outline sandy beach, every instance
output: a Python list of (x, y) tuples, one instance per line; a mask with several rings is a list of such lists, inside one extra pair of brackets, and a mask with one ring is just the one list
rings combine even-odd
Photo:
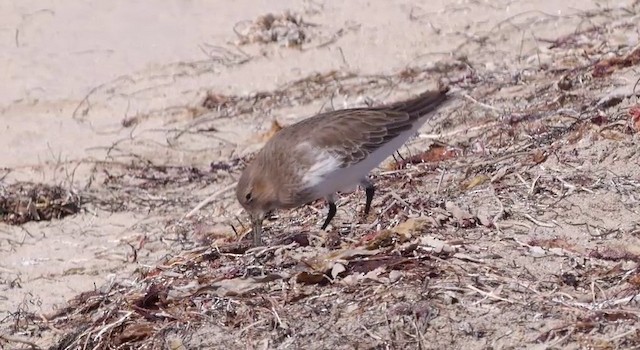
[[(640, 75), (640, 4), (636, 1), (385, 1), (381, 0), (329, 1), (26, 1), (0, 1), (0, 176), (0, 348), (102, 349), (115, 348), (216, 348), (399, 349), (632, 348), (640, 345), (636, 296), (640, 290), (640, 178), (638, 79)], [(362, 192), (342, 195), (335, 227), (327, 233), (318, 230), (325, 210), (322, 203), (280, 213), (266, 228), (271, 249), (256, 251), (244, 246), (247, 221), (231, 190), (247, 160), (280, 128), (321, 111), (390, 102), (436, 87), (443, 80), (460, 93), (458, 102), (442, 110), (401, 152), (404, 162), (387, 161), (373, 176), (381, 191), (368, 218), (361, 218)], [(185, 215), (214, 192), (214, 201), (186, 219)]]

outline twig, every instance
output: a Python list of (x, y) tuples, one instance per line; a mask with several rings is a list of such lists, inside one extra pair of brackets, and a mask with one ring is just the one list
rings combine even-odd
[(217, 191), (196, 205), (190, 212), (186, 214), (183, 218), (184, 219), (188, 218), (195, 214), (198, 211), (212, 202), (219, 196), (225, 193), (234, 188), (237, 184), (237, 182), (234, 182), (226, 187)]
[(371, 337), (376, 340), (380, 341), (383, 339), (379, 336), (374, 334), (363, 325), (361, 323), (360, 327)]
[(481, 106), (488, 109), (498, 112), (502, 112), (501, 110), (497, 108), (481, 102), (475, 99), (469, 95), (464, 93), (461, 93), (462, 96), (468, 100)]
[(640, 328), (636, 327), (628, 331), (612, 337), (608, 339), (607, 338), (607, 342), (611, 342), (618, 339), (623, 338), (629, 335), (640, 331)]
[(407, 208), (408, 209), (412, 209), (411, 205), (404, 200), (394, 191), (390, 191), (389, 194), (392, 197)]
[(39, 346), (32, 342), (28, 340), (20, 338), (7, 335), (4, 335), (0, 334), (0, 339), (1, 339), (8, 342), (18, 343), (27, 345), (31, 347), (31, 349), (41, 349)]
[(499, 300), (515, 304), (525, 305), (524, 303), (500, 297), (492, 293), (488, 292), (486, 292), (478, 288), (471, 285), (467, 285), (467, 289), (468, 288), (488, 298)]
[(263, 320), (259, 320), (247, 326), (240, 330), (238, 334), (241, 335), (246, 331), (262, 323), (264, 323), (268, 321), (267, 319), (261, 319)]
[(104, 327), (97, 333), (96, 338), (101, 338), (103, 334), (111, 328), (117, 326), (126, 321), (126, 319), (130, 317), (133, 313), (133, 311), (130, 311), (125, 313), (125, 315), (116, 321), (112, 323), (107, 325)]
[(531, 187), (529, 191), (529, 194), (533, 194), (535, 191), (536, 184), (540, 178), (541, 176), (542, 175), (538, 175), (533, 181), (531, 185)]
[(446, 172), (446, 169), (442, 171), (439, 178), (437, 186), (435, 193), (438, 194), (440, 193), (440, 190), (443, 179)]
[(542, 227), (553, 228), (555, 227), (555, 225), (543, 222), (534, 218), (531, 215), (524, 213), (522, 215), (529, 220), (535, 224)]

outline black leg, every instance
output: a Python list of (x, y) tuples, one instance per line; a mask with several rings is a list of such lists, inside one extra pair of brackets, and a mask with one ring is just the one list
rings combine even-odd
[(324, 230), (325, 230), (331, 221), (334, 217), (337, 211), (337, 209), (335, 204), (332, 199), (329, 201), (328, 202), (329, 210), (327, 216), (321, 229)]
[(364, 211), (365, 215), (368, 215), (374, 195), (375, 191), (375, 188), (372, 183), (367, 180), (366, 180), (362, 183), (363, 185), (365, 190), (366, 198), (365, 209)]

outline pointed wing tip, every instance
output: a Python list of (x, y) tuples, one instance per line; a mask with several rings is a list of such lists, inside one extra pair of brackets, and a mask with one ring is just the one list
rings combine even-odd
[(441, 80), (438, 84), (438, 91), (440, 95), (446, 95), (450, 90), (450, 86), (446, 83), (442, 81)]
[(423, 92), (420, 96), (425, 97), (427, 97), (439, 99), (445, 99), (450, 98), (453, 94), (453, 92), (450, 85), (444, 82), (440, 81), (438, 84), (437, 89), (433, 89), (429, 90)]

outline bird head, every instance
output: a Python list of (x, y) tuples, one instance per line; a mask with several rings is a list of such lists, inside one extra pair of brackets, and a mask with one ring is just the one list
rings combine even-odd
[(274, 209), (277, 202), (277, 194), (273, 183), (273, 179), (270, 179), (264, 164), (259, 157), (251, 162), (244, 170), (239, 180), (236, 189), (236, 196), (238, 201), (249, 215), (253, 225), (254, 235), (254, 240), (259, 238), (264, 218), (267, 213)]

